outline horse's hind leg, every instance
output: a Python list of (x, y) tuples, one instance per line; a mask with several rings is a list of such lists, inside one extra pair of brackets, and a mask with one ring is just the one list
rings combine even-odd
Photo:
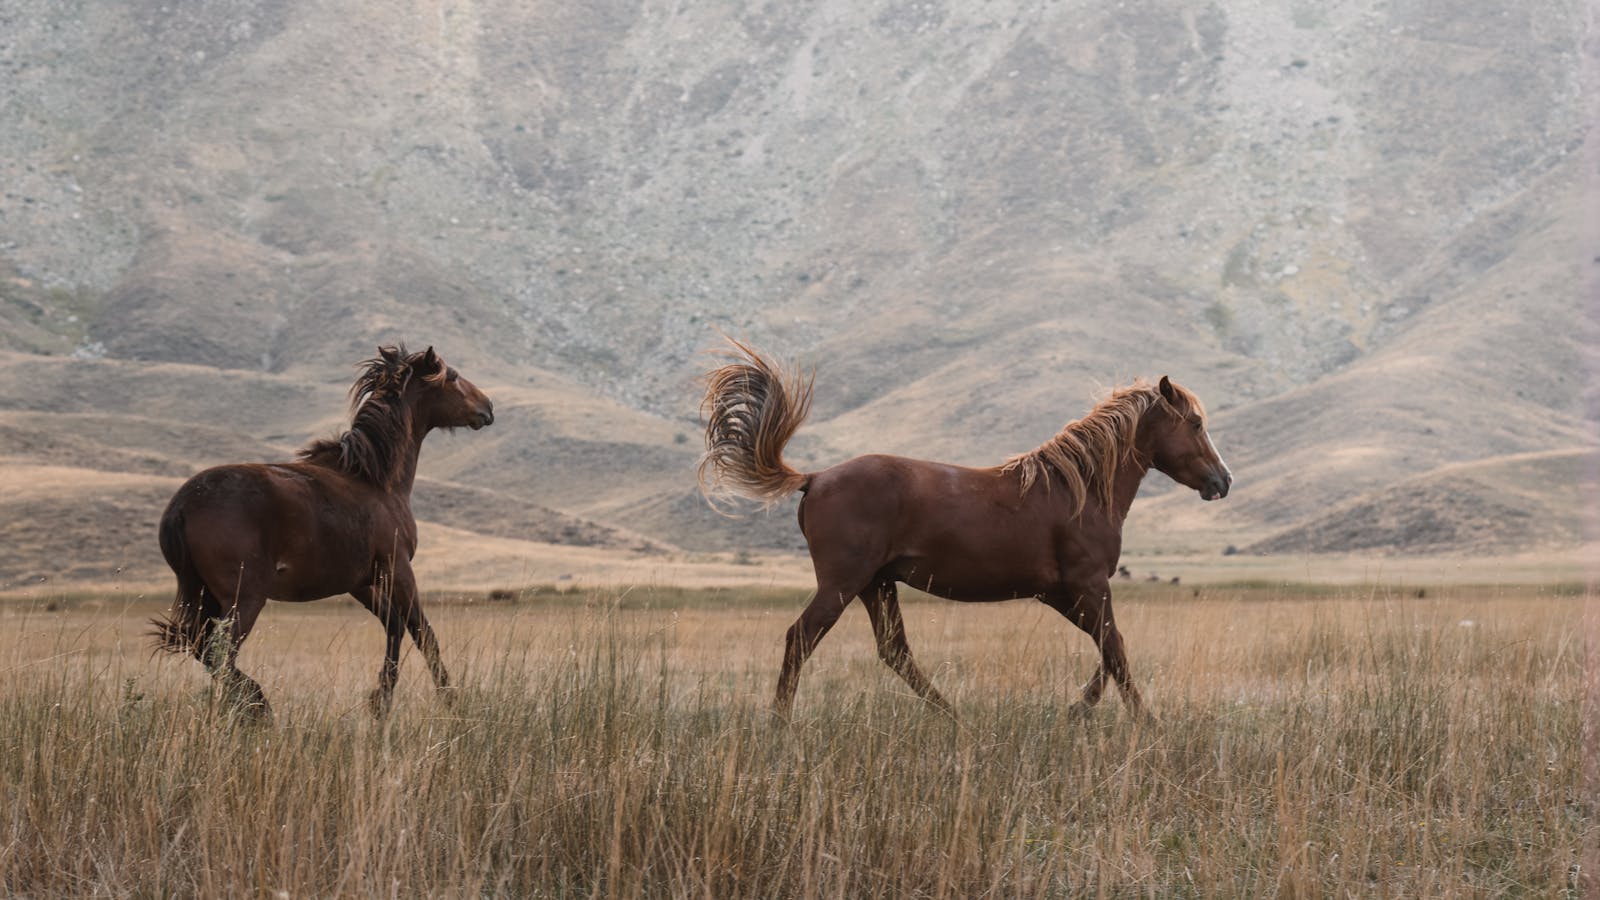
[(950, 704), (936, 690), (914, 661), (907, 640), (897, 595), (897, 587), (894, 581), (879, 581), (860, 594), (873, 628), (880, 658), (913, 689), (918, 696), (947, 713), (952, 711)]
[(787, 633), (784, 658), (778, 682), (773, 712), (786, 719), (791, 712), (800, 670), (819, 642), (836, 622), (848, 604), (862, 589), (858, 583), (842, 587), (838, 582), (819, 580), (818, 592)]
[(236, 663), (241, 646), (248, 636), (266, 602), (264, 592), (248, 590), (241, 583), (239, 595), (231, 606), (223, 610), (223, 618), (208, 620), (202, 632), (202, 642), (197, 649), (197, 654), (220, 686), (224, 695), (233, 706), (252, 718), (265, 719), (270, 717), (270, 708), (260, 684), (239, 670)]

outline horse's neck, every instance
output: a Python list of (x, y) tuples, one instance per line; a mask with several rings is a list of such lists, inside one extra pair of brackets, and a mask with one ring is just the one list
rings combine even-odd
[(408, 504), (414, 482), (420, 455), (420, 448), (430, 429), (412, 424), (404, 449), (396, 461), (397, 467), (394, 480), (393, 492), (406, 499)]
[(1115, 521), (1119, 523), (1125, 520), (1144, 477), (1148, 472), (1149, 466), (1142, 461), (1143, 454), (1137, 451), (1127, 455), (1116, 471), (1112, 494), (1113, 514)]

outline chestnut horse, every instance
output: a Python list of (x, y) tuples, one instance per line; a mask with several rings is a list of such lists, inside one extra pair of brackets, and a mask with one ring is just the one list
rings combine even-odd
[(482, 392), (442, 361), (432, 348), (410, 355), (401, 347), (379, 347), (378, 356), (365, 362), (351, 390), (352, 425), (336, 439), (314, 441), (294, 463), (225, 465), (201, 471), (176, 491), (158, 526), (161, 551), (178, 578), (177, 596), (167, 618), (153, 620), (153, 636), (159, 649), (198, 657), (243, 710), (264, 717), (269, 709), (259, 684), (238, 670), (235, 657), (268, 599), (302, 603), (348, 592), (382, 621), (387, 634), (386, 654), (370, 704), (377, 716), (387, 711), (398, 676), (400, 647), (407, 630), (424, 656), (439, 690), (449, 687), (435, 637), (422, 612), (410, 563), (417, 545), (417, 527), (409, 503), (420, 447), (430, 430), (465, 426), (477, 430), (494, 422), (492, 403)]
[(788, 632), (774, 710), (788, 716), (802, 665), (854, 597), (860, 596), (873, 628), (880, 658), (922, 698), (948, 712), (950, 707), (913, 661), (897, 599), (897, 582), (956, 601), (981, 602), (1030, 597), (1039, 599), (1092, 636), (1100, 652), (1100, 663), (1071, 710), (1081, 713), (1099, 701), (1108, 676), (1115, 681), (1131, 714), (1146, 717), (1112, 613), (1109, 579), (1117, 570), (1123, 522), (1143, 477), (1153, 467), (1210, 500), (1227, 496), (1232, 478), (1206, 433), (1204, 408), (1193, 394), (1164, 377), (1154, 386), (1141, 380), (1119, 389), (1041, 446), (994, 467), (974, 468), (885, 455), (862, 455), (816, 473), (801, 473), (784, 462), (781, 451), (809, 412), (812, 380), (785, 375), (747, 346), (733, 340), (735, 361), (707, 373), (703, 407), (707, 451), (700, 464), (700, 486), (709, 499), (722, 490), (770, 503), (799, 490), (798, 522), (808, 545), (817, 581), (816, 595)]

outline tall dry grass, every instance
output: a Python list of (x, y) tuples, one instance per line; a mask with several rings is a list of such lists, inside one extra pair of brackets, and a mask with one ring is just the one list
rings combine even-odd
[(16, 601), (0, 610), (0, 892), (8, 895), (897, 897), (1591, 895), (1596, 888), (1595, 678), (1589, 598), (1534, 591), (1433, 591), (1429, 597), (1208, 589), (1201, 598), (1167, 589), (1134, 591), (1118, 604), (1136, 673), (1161, 721), (1153, 728), (1130, 723), (1113, 696), (1088, 720), (1065, 716), (1066, 702), (1094, 665), (1089, 642), (1039, 605), (906, 604), (911, 644), (960, 712), (959, 724), (922, 707), (876, 660), (863, 614), (849, 613), (807, 667), (795, 723), (780, 726), (766, 712), (783, 633), (799, 605), (790, 598), (749, 603), (679, 594), (526, 598), (519, 603), (432, 608), (462, 690), (451, 707), (434, 698), (412, 657), (391, 719), (377, 724), (364, 711), (382, 650), (377, 623), (348, 605), (271, 606), (241, 659), (277, 706), (271, 726), (249, 726), (217, 708), (195, 664), (149, 658), (135, 632), (152, 604), (70, 599), (56, 612)]

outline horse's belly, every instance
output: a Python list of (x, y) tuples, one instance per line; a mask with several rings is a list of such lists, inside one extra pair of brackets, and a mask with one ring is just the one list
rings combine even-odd
[(280, 549), (286, 551), (274, 554), (271, 563), (274, 569), (268, 592), (270, 599), (291, 602), (305, 602), (349, 592), (372, 582), (374, 577), (374, 566), (370, 552), (364, 546), (354, 546), (348, 541), (329, 540)]
[(891, 567), (896, 579), (916, 589), (954, 600), (972, 602), (987, 602), (1038, 596), (1049, 591), (1056, 580), (1053, 564), (1048, 560), (1020, 559), (1013, 555), (982, 557), (960, 554), (933, 556), (911, 555), (899, 558)]
[(359, 587), (352, 579), (335, 582), (284, 584), (269, 591), (269, 599), (284, 602), (308, 602), (347, 593)]

